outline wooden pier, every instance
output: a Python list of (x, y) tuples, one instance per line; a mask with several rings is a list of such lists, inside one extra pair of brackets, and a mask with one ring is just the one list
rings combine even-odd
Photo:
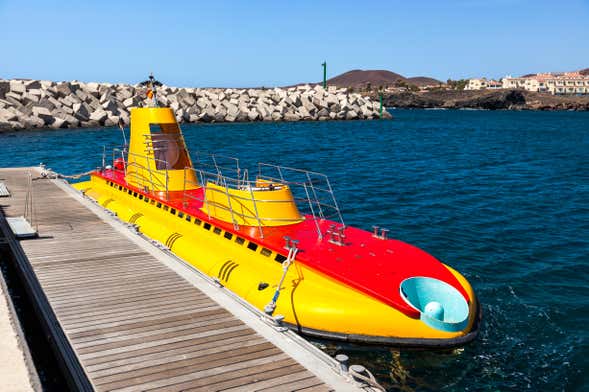
[[(0, 198), (0, 243), (9, 248), (22, 279), (45, 325), (73, 389), (105, 391), (169, 390), (294, 391), (361, 390), (333, 370), (334, 361), (293, 332), (286, 332), (262, 320), (258, 315), (221, 287), (217, 287), (172, 255), (158, 248), (61, 181), (41, 178), (39, 168), (0, 169), (0, 182), (5, 182), (11, 196)], [(33, 176), (33, 226), (38, 228), (39, 238), (17, 241), (3, 217), (23, 215), (28, 189), (28, 172)]]

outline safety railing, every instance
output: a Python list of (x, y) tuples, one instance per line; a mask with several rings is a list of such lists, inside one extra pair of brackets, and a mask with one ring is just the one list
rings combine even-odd
[[(235, 228), (238, 229), (240, 222), (256, 222), (260, 236), (264, 236), (263, 228), (266, 222), (285, 224), (299, 222), (300, 219), (276, 217), (261, 215), (259, 206), (265, 204), (292, 204), (292, 199), (268, 199), (259, 197), (260, 192), (278, 190), (285, 184), (274, 183), (263, 186), (257, 182), (226, 176), (219, 170), (211, 171), (193, 168), (185, 168), (183, 202), (190, 205), (190, 201), (203, 203), (203, 208), (210, 217), (212, 209), (219, 209), (227, 212)], [(203, 193), (192, 193), (185, 190), (192, 188), (197, 184), (190, 180), (192, 177), (198, 179), (198, 183), (204, 187)], [(214, 196), (210, 200), (207, 195), (213, 192), (227, 200), (226, 204), (216, 201)], [(192, 172), (193, 176), (186, 174)]]
[(302, 202), (300, 208), (304, 211), (316, 217), (317, 216), (321, 219), (329, 219), (337, 221), (344, 225), (342, 214), (334, 195), (332, 186), (327, 176), (321, 173), (283, 166), (264, 163), (258, 163), (258, 174), (257, 178), (272, 181), (280, 182), (289, 186), (296, 200)]
[[(142, 189), (147, 192), (163, 191), (166, 196), (166, 200), (169, 200), (169, 175), (167, 167), (167, 162), (148, 156), (129, 152), (125, 149), (114, 148), (112, 153), (113, 161), (112, 167), (116, 169), (116, 159), (122, 158), (123, 169), (122, 170), (127, 180), (130, 184)], [(150, 160), (157, 164), (158, 160), (162, 164), (163, 170), (152, 170), (150, 164)], [(163, 180), (161, 174), (163, 171)]]
[[(335, 220), (345, 227), (341, 213), (328, 177), (320, 173), (264, 163), (258, 163), (258, 174), (255, 180), (248, 180), (248, 170), (240, 168), (238, 159), (217, 154), (207, 154), (197, 153), (192, 167), (185, 167), (182, 194), (182, 201), (185, 206), (197, 202), (210, 217), (212, 209), (226, 211), (236, 229), (244, 222), (255, 222), (262, 238), (265, 222), (288, 224), (300, 221), (299, 219), (264, 216), (260, 215), (259, 206), (263, 203), (285, 203), (292, 204), (293, 200), (300, 213), (313, 220), (319, 238), (323, 238), (319, 221), (326, 219)], [(131, 153), (124, 149), (113, 149), (113, 168), (118, 157), (122, 158), (124, 174), (130, 183), (147, 191), (163, 191), (169, 201), (169, 176), (167, 162), (150, 156)], [(279, 189), (285, 185), (290, 189), (293, 199), (260, 198), (260, 192)], [(214, 193), (226, 198), (226, 204), (219, 201), (207, 199), (207, 194)], [(190, 192), (197, 187), (203, 187), (203, 192)], [(156, 166), (164, 167), (163, 171), (151, 168)], [(252, 207), (244, 209), (244, 205)]]
[[(311, 217), (314, 221), (318, 236), (322, 238), (319, 221), (323, 219), (331, 219), (340, 223), (342, 227), (345, 227), (343, 219), (328, 177), (320, 173), (293, 168), (263, 163), (258, 163), (258, 174), (255, 181), (248, 181), (248, 170), (239, 168), (239, 159), (216, 154), (209, 154), (197, 153), (193, 169), (201, 184), (212, 183), (224, 189), (228, 198), (227, 203), (228, 207), (215, 204), (216, 208), (227, 209), (235, 225), (236, 218), (242, 218), (255, 219), (259, 224), (261, 235), (263, 231), (260, 221), (271, 220), (259, 216), (257, 209), (258, 203), (286, 202), (281, 200), (266, 200), (256, 199), (251, 191), (248, 199), (254, 207), (255, 216), (250, 215), (246, 216), (235, 211), (231, 203), (231, 198), (238, 198), (234, 195), (230, 195), (230, 189), (244, 190), (245, 189), (256, 190), (260, 180), (264, 180), (275, 186), (288, 186), (293, 196), (295, 204), (300, 212)], [(214, 203), (203, 199), (207, 196), (205, 191), (202, 202), (209, 208)], [(207, 187), (208, 191), (222, 192), (222, 190)], [(289, 219), (275, 219), (286, 223)], [(227, 171), (231, 175), (224, 175)]]

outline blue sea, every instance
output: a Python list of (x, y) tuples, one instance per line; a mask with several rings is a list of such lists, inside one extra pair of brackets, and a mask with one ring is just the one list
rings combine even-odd
[[(387, 348), (343, 345), (322, 341), (316, 343), (332, 354), (343, 352), (372, 371), (383, 385), (394, 391), (506, 391), (576, 391), (589, 389), (589, 112), (549, 112), (392, 110), (393, 121), (315, 122), (186, 125), (182, 127), (190, 149), (240, 157), (241, 167), (252, 167), (260, 160), (322, 172), (330, 177), (346, 223), (370, 230), (373, 225), (390, 228), (392, 236), (420, 247), (462, 272), (476, 289), (485, 317), (479, 339), (462, 349), (445, 352), (393, 350)], [(119, 130), (114, 128), (98, 129), (12, 132), (0, 134), (0, 167), (44, 164), (65, 174), (79, 173), (100, 165), (102, 146), (123, 143)]]

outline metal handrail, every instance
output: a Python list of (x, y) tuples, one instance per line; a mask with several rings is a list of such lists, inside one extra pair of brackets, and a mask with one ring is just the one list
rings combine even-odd
[[(287, 223), (299, 221), (300, 219), (261, 217), (258, 210), (258, 203), (294, 203), (303, 212), (307, 211), (314, 221), (319, 239), (323, 238), (318, 220), (335, 217), (344, 225), (340, 209), (335, 199), (331, 185), (327, 176), (316, 172), (264, 163), (258, 163), (258, 175), (255, 180), (249, 180), (247, 170), (240, 169), (238, 159), (221, 155), (209, 154), (214, 164), (209, 164), (200, 160), (201, 154), (197, 152), (197, 167), (184, 167), (184, 177), (182, 195), (183, 205), (187, 205), (189, 199), (201, 202), (209, 217), (211, 217), (211, 207), (218, 208), (229, 212), (234, 228), (239, 229), (239, 219), (244, 221), (255, 220), (263, 238), (263, 221), (283, 222)], [(113, 163), (116, 155), (120, 152), (123, 158), (125, 175), (131, 175), (143, 186), (149, 186), (151, 191), (163, 188), (169, 201), (169, 175), (166, 161), (151, 156), (132, 153), (126, 150), (114, 149), (113, 154)], [(253, 192), (270, 191), (285, 186), (290, 187), (293, 199), (274, 199), (256, 198)], [(207, 199), (207, 191), (212, 191), (227, 195), (227, 206)], [(252, 209), (245, 212), (236, 211), (231, 199), (251, 202)], [(188, 190), (201, 186), (205, 189), (201, 198)], [(222, 164), (219, 158), (233, 160), (236, 167), (228, 167)], [(278, 177), (262, 173), (262, 168), (268, 168), (277, 171)], [(249, 196), (230, 193), (231, 189), (249, 192)], [(236, 174), (236, 178), (224, 175), (222, 170), (228, 170)], [(157, 168), (161, 162), (163, 170), (151, 169), (151, 161), (155, 162)], [(293, 173), (304, 179), (294, 182), (290, 177)], [(294, 188), (302, 189), (303, 197), (297, 197)], [(260, 186), (260, 179), (270, 182), (267, 186)], [(197, 181), (192, 180), (187, 171), (192, 171)], [(142, 170), (129, 172), (129, 167), (136, 167)], [(211, 188), (208, 184), (214, 184), (223, 189)], [(153, 170), (160, 172), (158, 176), (153, 176)], [(163, 171), (164, 181), (160, 177)], [(145, 166), (141, 163), (145, 159)], [(128, 162), (132, 158), (133, 162)]]

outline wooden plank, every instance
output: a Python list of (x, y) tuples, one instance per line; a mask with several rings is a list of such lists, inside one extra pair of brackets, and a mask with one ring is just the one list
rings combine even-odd
[(97, 329), (98, 328), (106, 328), (122, 326), (138, 322), (144, 322), (163, 319), (168, 317), (191, 314), (197, 312), (208, 312), (208, 311), (220, 309), (219, 305), (213, 304), (209, 306), (200, 308), (192, 308), (175, 311), (144, 316), (139, 319), (135, 318), (105, 322), (104, 321), (68, 327), (68, 332), (71, 333), (83, 332)]
[(131, 302), (122, 304), (103, 306), (77, 306), (73, 308), (65, 309), (55, 307), (60, 310), (60, 319), (65, 320), (73, 319), (78, 320), (94, 319), (97, 317), (107, 316), (119, 313), (134, 314), (141, 312), (146, 309), (153, 309), (159, 306), (169, 307), (171, 308), (185, 304), (195, 304), (212, 303), (208, 297), (201, 295), (195, 295), (194, 292), (188, 292), (187, 295), (157, 296), (150, 298), (144, 298), (138, 302)]
[(202, 323), (187, 324), (185, 323), (178, 325), (162, 327), (156, 330), (138, 331), (128, 334), (120, 334), (113, 336), (103, 336), (99, 339), (76, 340), (76, 347), (82, 349), (89, 347), (99, 347), (100, 349), (112, 347), (118, 347), (131, 343), (149, 341), (153, 339), (160, 339), (165, 337), (181, 335), (187, 333), (192, 333), (200, 331), (205, 331), (239, 325), (239, 321), (230, 316), (206, 320)]
[(111, 368), (123, 368), (128, 370), (132, 370), (131, 366), (138, 364), (140, 367), (153, 365), (155, 360), (162, 360), (168, 357), (172, 357), (184, 355), (192, 353), (201, 353), (205, 355), (212, 352), (221, 352), (227, 350), (231, 350), (246, 345), (255, 344), (264, 342), (263, 338), (253, 334), (233, 337), (222, 340), (215, 339), (210, 341), (198, 344), (191, 344), (177, 347), (172, 350), (167, 350), (144, 354), (141, 355), (137, 354), (131, 358), (127, 358), (120, 360), (113, 360), (92, 365), (87, 365), (86, 370), (91, 373)]
[(154, 354), (157, 355), (163, 355), (187, 347), (196, 347), (201, 346), (205, 347), (212, 342), (217, 342), (234, 338), (243, 339), (249, 339), (253, 337), (258, 337), (250, 330), (242, 328), (237, 330), (216, 334), (212, 334), (202, 337), (190, 338), (169, 343), (164, 343), (157, 345), (151, 345), (146, 347), (130, 349), (115, 353), (100, 356), (96, 356), (92, 358), (83, 358), (83, 361), (86, 366), (98, 365), (115, 361), (123, 361), (130, 364), (136, 358), (141, 358), (142, 356)]
[(307, 386), (307, 380), (311, 380), (311, 382), (316, 383), (316, 382), (306, 369), (298, 372), (276, 377), (266, 380), (246, 384), (224, 390), (228, 392), (243, 392), (256, 391), (269, 388), (272, 390), (278, 390), (283, 385), (287, 384), (290, 392), (293, 388), (292, 384), (301, 385), (301, 384)]
[(185, 323), (190, 324), (193, 322), (198, 322), (212, 318), (219, 318), (229, 313), (220, 307), (219, 307), (212, 310), (201, 312), (194, 312), (182, 315), (176, 316), (159, 318), (154, 320), (146, 321), (134, 322), (113, 327), (107, 328), (103, 328), (89, 329), (83, 332), (71, 333), (69, 335), (72, 339), (91, 338), (98, 336), (107, 336), (110, 334), (123, 333), (130, 333), (136, 330), (145, 330), (156, 329), (160, 326), (173, 325), (176, 323)]
[(202, 376), (192, 380), (163, 387), (157, 388), (158, 392), (162, 392), (185, 391), (202, 387), (206, 390), (221, 390), (219, 383), (235, 379), (236, 378), (249, 376), (271, 371), (275, 369), (284, 368), (290, 368), (290, 366), (297, 365), (295, 361), (289, 358), (283, 360), (266, 363), (259, 365), (235, 370), (231, 370), (208, 376)]
[(173, 329), (171, 328), (186, 329), (192, 329), (207, 326), (212, 326), (227, 321), (233, 320), (232, 316), (228, 314), (223, 315), (211, 315), (207, 317), (204, 316), (196, 321), (188, 323), (185, 319), (171, 322), (162, 322), (155, 325), (146, 326), (138, 328), (128, 329), (120, 331), (76, 338), (71, 338), (77, 344), (89, 342), (97, 343), (111, 338), (134, 337), (154, 331), (168, 331)]
[(221, 329), (211, 330), (185, 335), (174, 336), (167, 339), (161, 339), (148, 342), (143, 342), (135, 345), (125, 346), (118, 346), (108, 350), (99, 350), (101, 351), (87, 349), (87, 353), (83, 352), (83, 350), (78, 350), (79, 356), (83, 359), (95, 358), (97, 357), (129, 351), (138, 350), (144, 348), (152, 347), (169, 343), (173, 343), (200, 337), (206, 337), (218, 335), (229, 332), (244, 330), (250, 331), (249, 328), (244, 325), (237, 325), (237, 326)]
[(287, 356), (281, 353), (277, 348), (271, 348), (264, 351), (258, 351), (241, 355), (237, 355), (215, 361), (208, 361), (188, 366), (166, 369), (165, 367), (160, 369), (154, 369), (151, 373), (131, 378), (124, 378), (120, 375), (117, 375), (117, 381), (106, 383), (102, 383), (100, 378), (97, 384), (97, 390), (115, 390), (122, 388), (125, 390), (146, 390), (151, 389), (150, 385), (159, 384), (163, 379), (166, 386), (170, 381), (179, 377), (193, 375), (190, 379), (194, 379), (194, 374), (199, 371), (206, 371), (220, 367), (233, 365), (242, 366), (251, 366), (252, 361), (258, 363), (265, 358), (268, 362), (273, 360), (274, 357), (282, 357), (279, 359), (283, 359)]
[(216, 360), (223, 360), (230, 356), (236, 356), (249, 354), (258, 352), (273, 348), (271, 343), (258, 340), (254, 340), (232, 347), (216, 348), (212, 350), (205, 350), (154, 359), (149, 361), (117, 367), (112, 367), (99, 371), (92, 372), (92, 376), (100, 380), (98, 384), (106, 383), (129, 378), (135, 378), (173, 369), (190, 367), (188, 368), (194, 369), (197, 364), (207, 364)]
[[(237, 387), (253, 385), (260, 382), (299, 372), (304, 371), (300, 365), (296, 364), (290, 364), (292, 365), (276, 367), (269, 369), (263, 369), (259, 368), (251, 369), (247, 369), (231, 374), (231, 377), (239, 375), (238, 376), (230, 379), (226, 379), (221, 382), (195, 387), (186, 388), (185, 391), (210, 391), (211, 389), (220, 390), (226, 390)], [(255, 389), (247, 389), (250, 391)]]

